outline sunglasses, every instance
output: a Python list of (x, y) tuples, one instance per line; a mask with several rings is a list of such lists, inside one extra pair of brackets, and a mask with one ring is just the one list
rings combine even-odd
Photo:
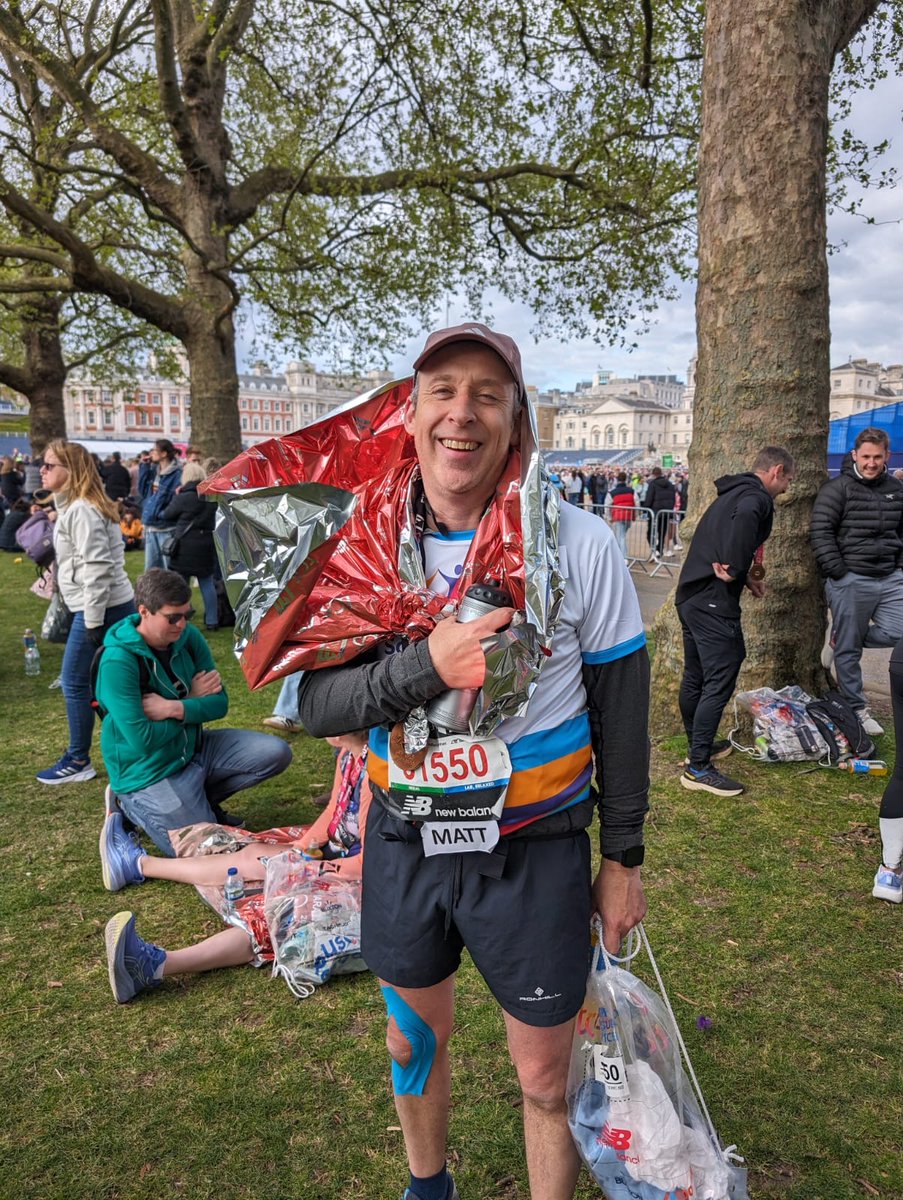
[(40, 471), (52, 470), (58, 467), (62, 469), (67, 469), (61, 463), (51, 462), (43, 462), (40, 468)]
[(196, 614), (196, 610), (190, 607), (186, 612), (163, 614), (159, 614), (164, 616), (169, 625), (174, 626), (184, 621), (188, 623)]

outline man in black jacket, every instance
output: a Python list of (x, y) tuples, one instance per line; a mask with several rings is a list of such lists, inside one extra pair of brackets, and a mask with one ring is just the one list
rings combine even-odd
[(659, 559), (662, 553), (668, 523), (675, 506), (676, 490), (672, 482), (663, 473), (661, 467), (656, 466), (652, 468), (652, 476), (647, 489), (644, 506), (651, 510), (647, 534), (653, 558)]
[(121, 463), (121, 455), (118, 451), (114, 451), (111, 456), (111, 461), (104, 466), (102, 473), (104, 488), (108, 496), (114, 500), (125, 499), (130, 494), (131, 484), (129, 472)]
[(716, 479), (717, 497), (697, 524), (678, 583), (675, 602), (683, 633), (684, 669), (678, 700), (689, 743), (688, 760), (680, 781), (685, 788), (725, 796), (740, 795), (744, 786), (720, 773), (712, 760), (730, 752), (730, 744), (714, 742), (723, 711), (732, 693), (746, 652), (741, 625), (740, 595), (746, 586), (757, 599), (765, 594), (762, 548), (772, 529), (774, 499), (788, 489), (795, 473), (794, 458), (783, 447), (766, 447), (759, 452), (749, 472)]
[(876, 427), (861, 430), (838, 476), (822, 486), (814, 502), (811, 525), (811, 542), (821, 574), (825, 577), (826, 596), (832, 619), (822, 656), (823, 666), (834, 669), (840, 691), (858, 714), (867, 734), (875, 737), (885, 732), (868, 710), (863, 689), (861, 658), (863, 648), (893, 647), (903, 635), (903, 484), (888, 472), (889, 444), (887, 432)]

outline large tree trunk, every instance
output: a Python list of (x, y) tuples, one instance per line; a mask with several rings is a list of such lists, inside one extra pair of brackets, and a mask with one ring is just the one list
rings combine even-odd
[[(778, 503), (774, 531), (765, 551), (768, 593), (763, 602), (745, 598), (743, 624), (749, 653), (738, 687), (797, 683), (817, 694), (826, 682), (818, 658), (824, 631), (824, 601), (808, 539), (812, 500), (825, 477), (829, 404), (829, 325), (825, 198), (829, 81), (835, 53), (876, 6), (870, 3), (806, 3), (802, 0), (713, 0), (707, 5), (699, 169), (699, 275), (696, 306), (698, 357), (688, 531), (714, 497), (713, 481), (719, 475), (748, 469), (758, 449), (767, 444), (785, 445), (799, 462), (796, 483)], [(656, 620), (652, 723), (659, 733), (674, 732), (681, 726), (676, 699), (682, 665), (680, 630), (673, 604), (667, 603)]]
[(225, 463), (241, 451), (238, 405), (238, 381), (236, 364), (234, 331), (230, 319), (227, 333), (210, 328), (206, 322), (196, 332), (192, 332), (185, 344), (189, 360), (191, 389), (191, 440), (205, 456), (212, 456)]
[(0, 381), (22, 395), (29, 401), (31, 450), (34, 455), (40, 455), (49, 440), (66, 437), (66, 430), (63, 391), (67, 375), (60, 337), (59, 318), (62, 301), (57, 297), (48, 294), (35, 297), (19, 309), (16, 318), (21, 331), (24, 360), (20, 366), (0, 361)]
[(33, 455), (40, 455), (49, 441), (66, 436), (66, 427), (63, 394), (67, 373), (60, 337), (59, 320), (61, 302), (57, 297), (47, 296), (37, 301), (24, 316), (24, 331), (25, 364), (31, 385), (28, 392), (30, 407), (30, 441)]

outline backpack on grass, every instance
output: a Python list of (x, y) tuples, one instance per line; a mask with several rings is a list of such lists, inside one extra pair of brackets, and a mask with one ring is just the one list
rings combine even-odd
[(822, 698), (806, 704), (806, 712), (821, 734), (827, 745), (829, 760), (833, 764), (847, 757), (870, 758), (876, 753), (876, 746), (864, 729), (856, 712), (839, 691), (827, 692)]

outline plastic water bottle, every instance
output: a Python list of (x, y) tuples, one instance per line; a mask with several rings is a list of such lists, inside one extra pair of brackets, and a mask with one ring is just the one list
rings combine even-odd
[(855, 774), (869, 774), (883, 776), (888, 774), (887, 763), (883, 760), (875, 760), (856, 758), (851, 758), (838, 762), (838, 768)]
[(35, 634), (31, 629), (26, 629), (23, 636), (23, 642), (25, 653), (25, 674), (28, 676), (36, 676), (40, 674), (40, 655)]
[(245, 889), (243, 879), (236, 867), (228, 867), (224, 890), (225, 900), (228, 911), (234, 912), (236, 905), (245, 896)]

